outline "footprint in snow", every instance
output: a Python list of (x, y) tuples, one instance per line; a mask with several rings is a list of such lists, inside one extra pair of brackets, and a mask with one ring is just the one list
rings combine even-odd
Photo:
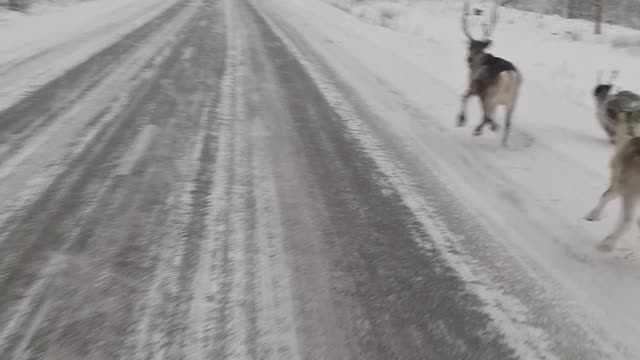
[(514, 151), (518, 151), (526, 149), (532, 147), (535, 141), (534, 137), (527, 133), (520, 131), (512, 130), (509, 136), (508, 145), (508, 149)]

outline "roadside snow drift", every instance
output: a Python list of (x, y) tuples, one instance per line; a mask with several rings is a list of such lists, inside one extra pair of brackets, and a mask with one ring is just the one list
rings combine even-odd
[(0, 22), (0, 81), (0, 110), (4, 109), (38, 88), (91, 56), (151, 19), (176, 2), (176, 0), (102, 0), (81, 3), (73, 6), (40, 8), (29, 14), (14, 13)]

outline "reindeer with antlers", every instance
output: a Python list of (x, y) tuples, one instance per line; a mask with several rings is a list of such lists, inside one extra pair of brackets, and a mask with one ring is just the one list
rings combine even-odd
[(633, 103), (640, 101), (640, 96), (634, 92), (628, 91), (621, 91), (617, 93), (612, 93), (613, 88), (613, 84), (619, 73), (618, 71), (612, 71), (608, 82), (604, 83), (601, 79), (601, 72), (598, 72), (597, 83), (593, 91), (593, 95), (596, 107), (596, 116), (601, 126), (609, 138), (610, 143), (615, 143), (616, 140), (617, 116), (620, 112), (627, 108)]
[(488, 124), (493, 132), (498, 131), (499, 126), (494, 119), (494, 114), (497, 107), (503, 105), (506, 109), (506, 114), (502, 140), (502, 145), (506, 147), (511, 126), (511, 120), (522, 81), (522, 75), (511, 62), (484, 51), (492, 44), (490, 37), (495, 27), (497, 20), (498, 3), (496, 3), (491, 14), (490, 24), (483, 27), (483, 40), (475, 40), (470, 33), (468, 27), (469, 4), (465, 1), (462, 18), (462, 29), (468, 40), (468, 55), (467, 60), (470, 72), (468, 87), (462, 98), (461, 111), (458, 117), (458, 126), (464, 126), (466, 122), (466, 105), (470, 97), (479, 95), (483, 110), (483, 118), (481, 122), (474, 130), (473, 134), (477, 136), (481, 134), (484, 126)]

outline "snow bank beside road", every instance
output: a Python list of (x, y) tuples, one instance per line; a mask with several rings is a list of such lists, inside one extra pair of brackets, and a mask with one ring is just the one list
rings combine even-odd
[(66, 7), (61, 7), (55, 11), (44, 11), (26, 15), (15, 15), (0, 22), (0, 87), (0, 110), (6, 108), (34, 90), (78, 64), (156, 16), (176, 2), (176, 0), (97, 0)]

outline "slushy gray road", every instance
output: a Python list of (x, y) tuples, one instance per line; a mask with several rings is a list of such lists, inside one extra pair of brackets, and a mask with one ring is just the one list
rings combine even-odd
[(500, 334), (492, 329), (488, 316), (479, 311), (480, 301), (436, 251), (417, 244), (432, 241), (392, 187), (380, 185), (381, 172), (296, 56), (252, 2), (245, 0), (182, 0), (156, 18), (0, 114), (0, 360), (213, 359), (516, 359)]

